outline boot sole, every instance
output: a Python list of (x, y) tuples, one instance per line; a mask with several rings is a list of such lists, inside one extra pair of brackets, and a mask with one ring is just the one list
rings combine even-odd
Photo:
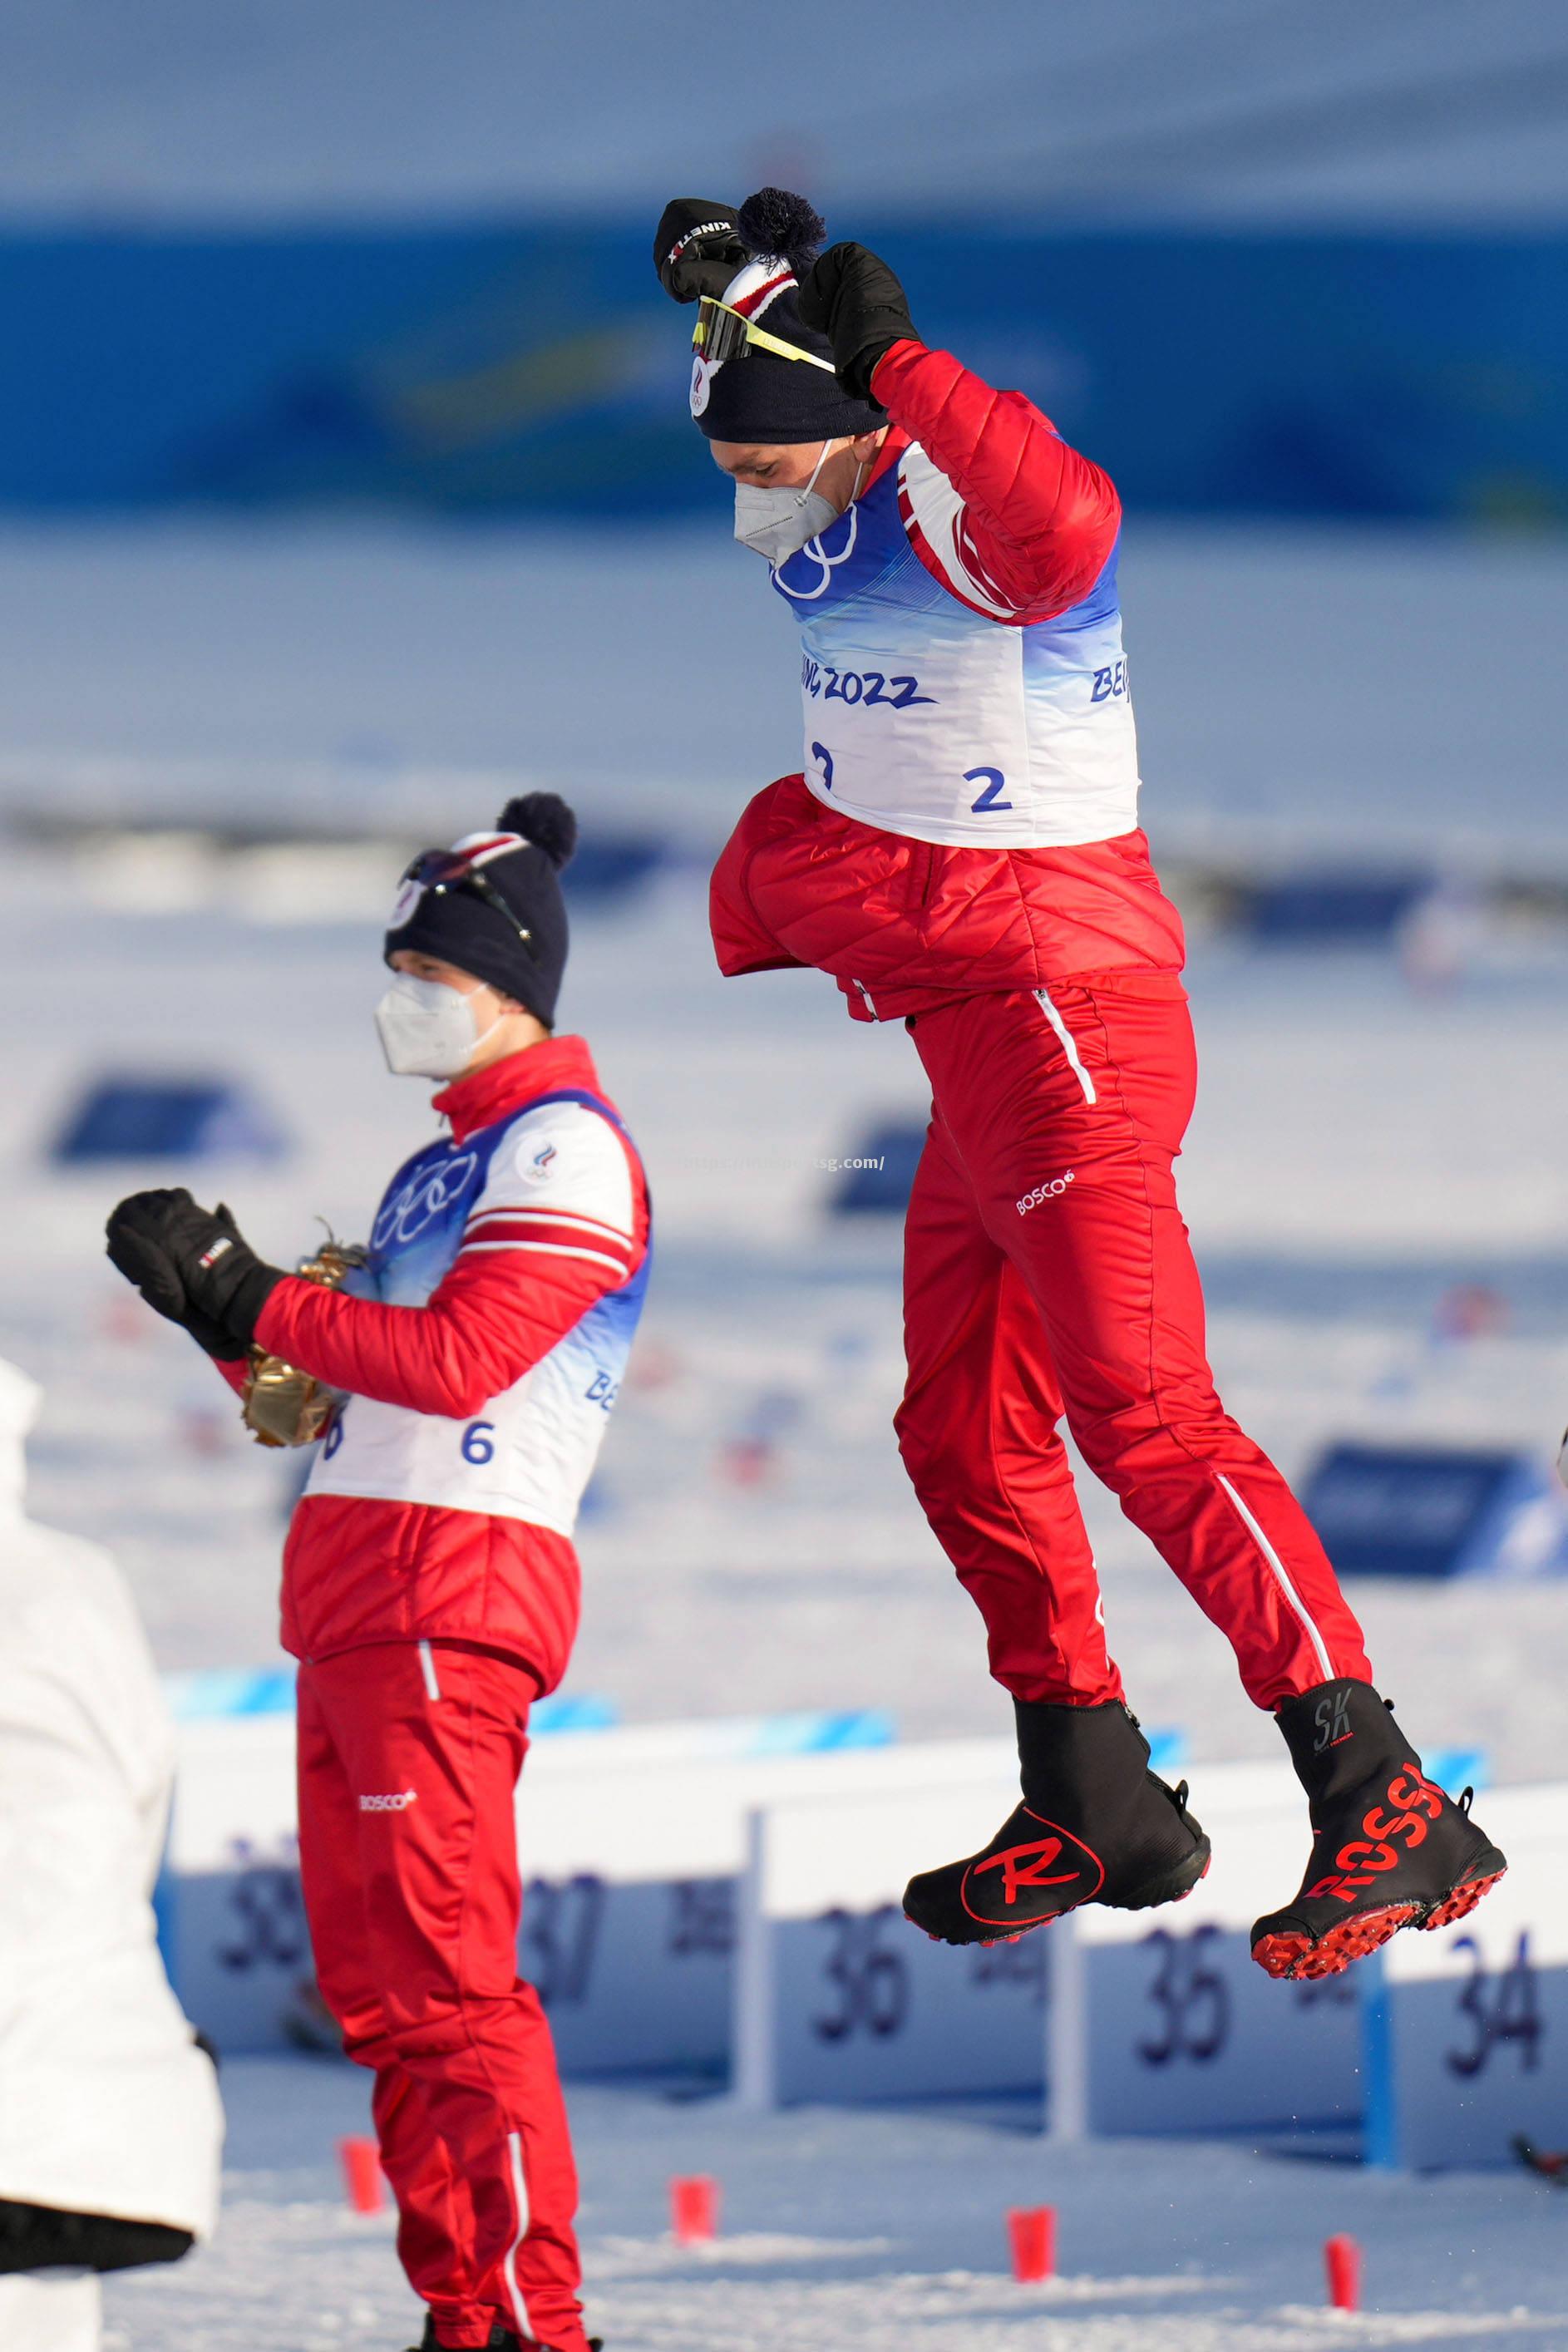
[(1474, 1878), (1464, 1881), (1432, 1905), (1409, 1904), (1390, 1906), (1340, 1922), (1317, 1939), (1299, 1931), (1271, 1933), (1258, 1937), (1252, 1946), (1252, 1958), (1271, 1978), (1309, 1982), (1344, 1972), (1353, 1962), (1382, 1948), (1394, 1934), (1410, 1926), (1431, 1933), (1467, 1916), (1506, 1874), (1506, 1863)]
[[(1131, 1895), (1103, 1906), (1129, 1910), (1145, 1909), (1185, 1899), (1207, 1874), (1213, 1858), (1210, 1842), (1205, 1835), (1184, 1863), (1161, 1879), (1150, 1882)], [(1050, 1927), (1071, 1911), (1088, 1906), (1082, 1903), (1065, 1906), (1018, 1929), (987, 1936), (945, 1937), (931, 1929), (906, 1908), (903, 1916), (931, 1941), (955, 1948), (988, 1948), (1005, 1944), (1017, 1944), (1027, 1935)]]
[(1131, 1911), (1150, 1908), (1185, 1899), (1207, 1874), (1212, 1862), (1212, 1847), (1208, 1837), (1201, 1832), (1192, 1853), (1177, 1868), (1130, 1895), (1105, 1904), (1105, 1907)]

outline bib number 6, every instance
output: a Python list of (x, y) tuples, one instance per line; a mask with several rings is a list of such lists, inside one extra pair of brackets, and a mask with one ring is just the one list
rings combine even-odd
[(473, 1466), (482, 1466), (493, 1461), (495, 1451), (493, 1437), (495, 1424), (485, 1421), (475, 1421), (465, 1429), (460, 1448), (463, 1459)]

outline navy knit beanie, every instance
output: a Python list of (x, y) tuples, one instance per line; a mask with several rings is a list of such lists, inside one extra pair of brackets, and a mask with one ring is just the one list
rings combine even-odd
[[(885, 411), (847, 393), (836, 376), (820, 367), (792, 362), (754, 346), (715, 367), (695, 357), (690, 404), (694, 418), (709, 439), (756, 444), (801, 444), (851, 437), (878, 430), (888, 422)], [(797, 308), (797, 283), (813, 261), (826, 226), (805, 198), (767, 187), (746, 200), (735, 217), (740, 240), (754, 257), (727, 285), (722, 299), (776, 338), (832, 362), (828, 340), (802, 325)]]
[[(509, 802), (495, 833), (467, 835), (447, 852), (426, 853), (436, 878), (420, 878), (418, 859), (403, 883), (384, 942), (384, 958), (388, 963), (398, 950), (414, 950), (443, 960), (520, 1003), (548, 1028), (552, 1027), (568, 948), (568, 921), (559, 875), (576, 847), (577, 824), (572, 810), (556, 794), (534, 792)], [(462, 878), (465, 869), (479, 877), (478, 886)], [(507, 913), (492, 902), (491, 893), (504, 902)]]

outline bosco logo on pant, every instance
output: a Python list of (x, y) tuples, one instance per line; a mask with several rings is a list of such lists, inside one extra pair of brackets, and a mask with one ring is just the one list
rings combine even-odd
[(1022, 1216), (1045, 1201), (1059, 1198), (1075, 1181), (1075, 1171), (1069, 1170), (1061, 1176), (1042, 1182), (1016, 1202), (1017, 1213)]

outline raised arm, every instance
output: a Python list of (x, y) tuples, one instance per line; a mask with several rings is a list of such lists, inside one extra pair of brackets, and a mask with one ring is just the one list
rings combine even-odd
[(949, 353), (911, 340), (895, 343), (875, 366), (871, 387), (896, 424), (916, 442), (957, 492), (964, 509), (957, 537), (966, 566), (1019, 621), (1039, 621), (1068, 609), (1088, 594), (1111, 555), (1121, 517), (1118, 493), (1105, 471), (1064, 441), (1047, 418), (1022, 394), (994, 389)]
[[(1121, 520), (1115, 488), (1102, 470), (1063, 442), (1047, 418), (1019, 393), (997, 391), (944, 351), (929, 349), (915, 330), (903, 288), (888, 263), (857, 242), (835, 244), (814, 263), (800, 288), (801, 319), (829, 335), (839, 381), (856, 396), (875, 398), (952, 488), (963, 511), (943, 516), (939, 538), (953, 543), (960, 570), (979, 593), (976, 601), (1001, 618), (1026, 622), (1047, 619), (1085, 597), (1110, 558)], [(946, 564), (916, 539), (922, 559), (945, 578)], [(948, 579), (957, 593), (967, 594), (965, 582)]]

